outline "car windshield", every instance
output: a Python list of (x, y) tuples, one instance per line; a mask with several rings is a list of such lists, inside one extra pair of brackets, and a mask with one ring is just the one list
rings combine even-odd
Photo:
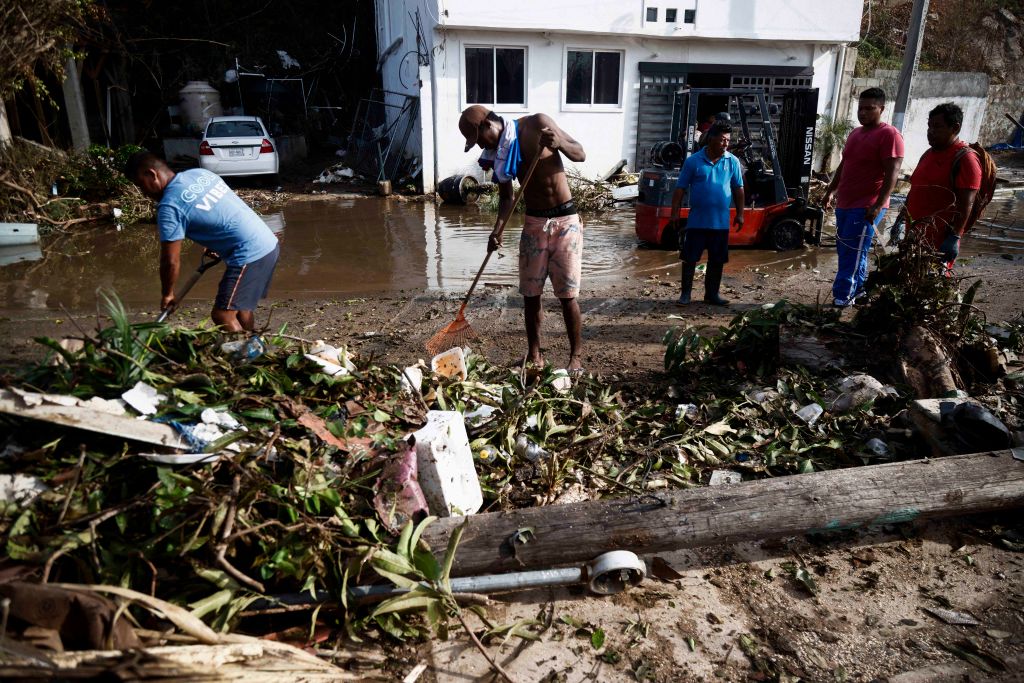
[(221, 121), (219, 122), (212, 122), (208, 127), (206, 137), (258, 137), (264, 135), (261, 124), (256, 121)]

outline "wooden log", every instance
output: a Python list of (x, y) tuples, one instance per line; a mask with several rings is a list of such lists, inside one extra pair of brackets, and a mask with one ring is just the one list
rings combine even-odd
[[(642, 496), (440, 519), (429, 526), (423, 536), (435, 553), (444, 553), (450, 533), (465, 521), (466, 526), (455, 557), (453, 575), (467, 575), (542, 568), (587, 562), (606, 551), (621, 549), (643, 554), (816, 532), (831, 531), (1011, 508), (1024, 505), (1024, 461), (1016, 460), (1011, 451), (996, 451), (936, 459), (916, 460), (670, 492), (649, 493)], [(533, 535), (519, 532), (530, 527)]]

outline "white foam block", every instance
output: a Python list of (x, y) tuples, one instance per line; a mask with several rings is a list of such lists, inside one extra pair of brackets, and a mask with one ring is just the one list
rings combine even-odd
[(458, 411), (428, 411), (426, 425), (414, 434), (416, 445), (419, 482), (432, 513), (441, 516), (474, 514), (482, 507), (483, 499), (478, 477), (475, 468), (463, 417)]

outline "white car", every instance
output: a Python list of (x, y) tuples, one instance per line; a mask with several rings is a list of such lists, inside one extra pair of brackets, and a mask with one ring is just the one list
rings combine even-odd
[(279, 157), (274, 140), (270, 136), (260, 118), (253, 116), (222, 116), (210, 118), (207, 123), (199, 151), (199, 166), (222, 176), (245, 176), (260, 175), (276, 177), (279, 171)]

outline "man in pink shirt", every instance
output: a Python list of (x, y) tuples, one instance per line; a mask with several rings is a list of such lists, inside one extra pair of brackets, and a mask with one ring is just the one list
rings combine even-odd
[(904, 154), (904, 142), (899, 130), (881, 120), (885, 102), (884, 92), (878, 88), (870, 88), (861, 93), (858, 106), (858, 120), (863, 125), (850, 133), (845, 144), (841, 162), (825, 193), (824, 206), (829, 207), (836, 194), (836, 210), (838, 266), (833, 286), (833, 306), (844, 307), (851, 305), (863, 292), (863, 286), (867, 276), (867, 263), (876, 226), (880, 223), (889, 204), (889, 197), (897, 181)]

